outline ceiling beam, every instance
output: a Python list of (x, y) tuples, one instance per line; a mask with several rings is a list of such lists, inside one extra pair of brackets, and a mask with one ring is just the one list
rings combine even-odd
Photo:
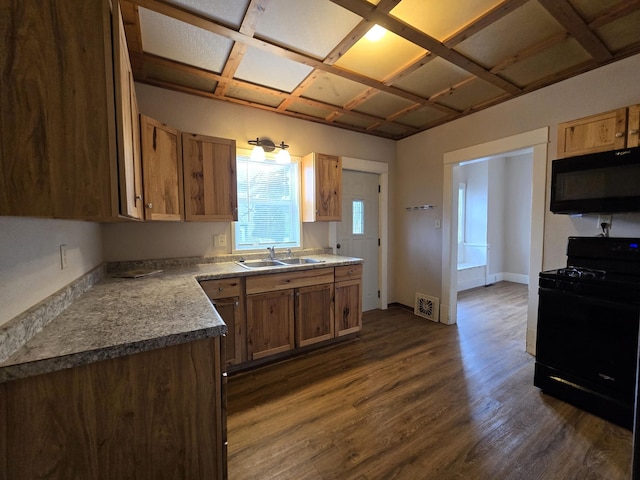
[(599, 37), (593, 32), (574, 8), (567, 0), (537, 0), (579, 43), (598, 63), (605, 62), (613, 58), (613, 54), (608, 49)]
[(522, 91), (519, 87), (498, 76), (456, 51), (447, 47), (436, 39), (426, 34), (390, 15), (378, 12), (373, 5), (365, 0), (331, 0), (332, 2), (345, 8), (373, 23), (377, 24), (419, 46), (435, 54), (478, 77), (509, 93), (516, 94)]
[(624, 0), (614, 5), (588, 24), (590, 30), (596, 30), (596, 29), (634, 12), (640, 8), (640, 0)]

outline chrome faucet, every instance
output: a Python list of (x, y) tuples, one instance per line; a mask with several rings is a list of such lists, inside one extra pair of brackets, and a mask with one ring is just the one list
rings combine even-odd
[(267, 247), (267, 249), (269, 252), (269, 257), (272, 261), (273, 260), (276, 258), (275, 255), (275, 246), (271, 246), (273, 247)]

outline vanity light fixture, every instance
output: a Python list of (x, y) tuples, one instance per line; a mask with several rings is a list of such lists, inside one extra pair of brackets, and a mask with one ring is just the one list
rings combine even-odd
[(276, 156), (276, 163), (290, 163), (291, 159), (290, 154), (285, 150), (290, 147), (282, 141), (279, 145), (275, 145), (274, 142), (267, 138), (259, 139), (261, 138), (256, 138), (256, 140), (249, 140), (248, 143), (254, 146), (251, 155), (251, 160), (256, 161), (265, 161), (265, 152), (272, 152), (277, 148), (281, 149)]

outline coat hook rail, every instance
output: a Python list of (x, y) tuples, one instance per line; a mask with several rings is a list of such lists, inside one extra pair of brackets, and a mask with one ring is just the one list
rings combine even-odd
[(422, 210), (426, 210), (430, 209), (435, 208), (435, 205), (430, 205), (426, 204), (424, 205), (414, 206), (410, 207), (406, 207), (406, 211)]

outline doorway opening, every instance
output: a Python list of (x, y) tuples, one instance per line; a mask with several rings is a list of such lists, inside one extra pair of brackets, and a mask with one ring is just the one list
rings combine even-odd
[[(444, 154), (443, 233), (442, 282), (443, 300), (440, 313), (441, 322), (451, 324), (457, 322), (458, 240), (458, 212), (459, 178), (456, 170), (462, 164), (488, 158), (516, 154), (530, 149), (533, 159), (531, 188), (530, 229), (528, 260), (528, 276), (535, 279), (542, 268), (542, 255), (544, 220), (548, 132), (548, 127), (547, 127)], [(537, 306), (536, 282), (529, 282), (529, 293), (527, 313), (527, 328), (526, 349), (532, 354), (535, 350), (535, 341)]]

